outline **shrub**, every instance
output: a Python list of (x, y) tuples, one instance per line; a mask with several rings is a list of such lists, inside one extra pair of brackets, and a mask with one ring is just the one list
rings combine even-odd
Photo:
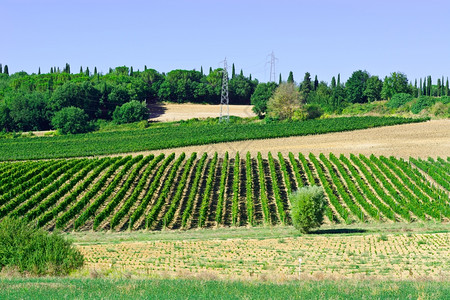
[(417, 102), (412, 105), (411, 110), (414, 114), (418, 114), (419, 113), (424, 109), (433, 106), (436, 101), (436, 99), (430, 96), (421, 96), (417, 101)]
[(267, 104), (267, 110), (269, 117), (282, 120), (286, 119), (290, 119), (294, 116), (294, 112), (301, 107), (300, 98), (300, 94), (297, 88), (294, 84), (290, 83), (283, 83), (277, 88), (272, 96), (269, 100)]
[(148, 117), (148, 110), (145, 104), (145, 102), (141, 102), (133, 100), (118, 107), (114, 110), (113, 117), (114, 122), (118, 124), (130, 123), (135, 122), (142, 121)]
[(310, 104), (305, 106), (307, 114), (307, 119), (315, 119), (321, 117), (321, 115), (323, 114), (322, 107), (321, 109), (320, 105), (314, 104)]
[(6, 267), (16, 269), (20, 272), (26, 272), (35, 275), (63, 275), (67, 274), (72, 270), (79, 268), (83, 265), (83, 257), (80, 252), (61, 236), (55, 233), (50, 234), (41, 229), (34, 228), (27, 224), (22, 220), (6, 217), (0, 223), (0, 270)]
[(67, 107), (62, 109), (55, 114), (51, 122), (53, 127), (58, 130), (62, 134), (66, 134), (71, 133), (69, 134), (83, 133), (88, 132), (91, 128), (88, 120), (88, 116), (83, 109), (71, 106), (72, 107)]
[(393, 108), (398, 108), (401, 106), (402, 106), (408, 102), (410, 102), (413, 98), (410, 94), (404, 93), (397, 93), (387, 102), (387, 106)]
[(430, 109), (431, 114), (432, 114), (437, 117), (449, 117), (450, 115), (450, 102), (449, 104), (445, 104), (441, 102), (438, 102), (434, 104)]
[(289, 195), (289, 199), (292, 207), (291, 214), (293, 225), (303, 233), (308, 233), (311, 229), (319, 227), (323, 223), (323, 219), (326, 205), (326, 202), (323, 188), (318, 186), (305, 186)]

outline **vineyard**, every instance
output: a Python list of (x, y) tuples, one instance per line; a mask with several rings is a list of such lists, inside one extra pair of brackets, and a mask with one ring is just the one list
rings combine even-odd
[(65, 135), (50, 137), (37, 137), (3, 138), (0, 134), (0, 161), (35, 159), (43, 159), (81, 157), (164, 149), (186, 146), (246, 140), (309, 135), (356, 130), (376, 127), (423, 122), (429, 119), (422, 118), (376, 117), (369, 116), (365, 117), (348, 117), (310, 120), (299, 122), (274, 122), (268, 123), (257, 121), (247, 121), (250, 123), (241, 123), (219, 124), (217, 120), (210, 121), (206, 120), (191, 123), (187, 122), (163, 123), (156, 123), (145, 129), (91, 133), (87, 134)]
[(331, 223), (441, 221), (450, 219), (450, 158), (402, 160), (394, 157), (353, 155), (347, 156), (290, 154), (286, 157), (281, 154), (251, 157), (250, 153), (223, 156), (192, 153), (188, 156), (183, 153), (177, 157), (173, 154), (167, 155), (136, 156), (15, 162), (0, 162), (0, 217), (17, 216), (48, 230), (131, 230), (146, 229), (151, 230), (227, 226), (242, 226), (290, 224), (290, 206), (287, 195), (302, 186), (315, 184), (323, 186), (327, 196), (326, 222)]

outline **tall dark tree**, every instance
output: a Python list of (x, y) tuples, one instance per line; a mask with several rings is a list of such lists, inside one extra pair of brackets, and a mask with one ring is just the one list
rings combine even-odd
[(292, 70), (291, 72), (290, 70), (289, 75), (287, 81), (287, 83), (294, 83), (294, 78)]
[(80, 74), (83, 74), (83, 68), (84, 67), (80, 66)]
[(259, 83), (251, 96), (251, 103), (253, 106), (252, 110), (260, 117), (262, 117), (266, 114), (267, 110), (267, 104), (269, 100), (272, 96), (277, 87), (277, 84), (273, 82), (270, 82), (266, 83)]
[(232, 67), (232, 74), (231, 78), (234, 78), (236, 74), (235, 73), (235, 66), (233, 62)]
[(363, 103), (367, 102), (367, 97), (363, 94), (367, 86), (367, 82), (369, 78), (369, 75), (367, 71), (358, 70), (352, 73), (351, 77), (347, 81), (345, 86), (347, 97), (347, 101), (351, 103)]
[(130, 76), (133, 76), (133, 68), (131, 65), (130, 70)]
[(89, 67), (86, 67), (85, 75), (87, 76), (91, 76), (90, 75)]
[(245, 76), (243, 74), (243, 70), (241, 68), (240, 72), (240, 76)]
[(425, 76), (423, 83), (423, 90), (422, 94), (426, 96), (428, 95), (427, 92), (428, 91), (427, 86), (427, 79)]
[(340, 86), (341, 85), (340, 80), (340, 74), (339, 72), (337, 79), (337, 86)]
[(423, 85), (422, 78), (420, 78), (420, 80), (418, 92), (418, 97), (420, 97), (423, 93)]
[(67, 62), (65, 65), (65, 67), (63, 71), (65, 73), (70, 74), (70, 66)]
[(279, 84), (283, 83), (282, 82), (282, 77), (280, 72), (279, 77)]
[(99, 74), (97, 73), (97, 69), (98, 68), (94, 67), (94, 75), (95, 75)]
[[(204, 75), (203, 72), (203, 67), (201, 65), (201, 69), (200, 72), (202, 76)], [(146, 71), (146, 66), (145, 69)]]
[(315, 75), (314, 84), (313, 90), (316, 91), (319, 84), (319, 82), (317, 76), (318, 75)]
[(304, 76), (304, 79), (300, 85), (300, 91), (302, 99), (303, 102), (307, 102), (308, 97), (310, 93), (313, 89), (313, 85), (311, 81), (310, 73), (308, 72), (306, 72)]
[(441, 96), (445, 96), (446, 95), (445, 92), (444, 82), (444, 78), (442, 75), (441, 82), (441, 90), (440, 92)]
[(41, 71), (40, 66), (38, 70), (38, 75), (41, 75)]
[(211, 66), (209, 69), (209, 73), (210, 75), (213, 71)]
[(144, 71), (148, 70), (147, 69), (147, 66), (145, 64), (144, 66)]
[(9, 75), (9, 72), (8, 67), (6, 64), (4, 67), (3, 73), (7, 75)]
[(331, 82), (331, 88), (333, 91), (336, 87), (336, 80), (334, 76), (333, 75)]
[(446, 96), (449, 96), (450, 94), (450, 90), (448, 76), (446, 80), (445, 92)]
[(438, 97), (442, 96), (441, 91), (441, 80), (439, 77), (437, 80), (437, 95)]
[(51, 67), (50, 72), (52, 75), (54, 71), (53, 72), (53, 67)]
[(3, 68), (1, 63), (0, 66), (0, 74), (3, 73)]

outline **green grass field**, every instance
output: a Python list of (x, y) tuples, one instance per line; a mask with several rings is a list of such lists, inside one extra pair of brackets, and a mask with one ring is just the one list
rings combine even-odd
[(450, 292), (450, 282), (441, 282), (375, 281), (318, 281), (292, 282), (281, 284), (253, 282), (229, 281), (217, 281), (172, 279), (160, 280), (112, 279), (61, 278), (15, 278), (11, 279), (0, 279), (0, 298), (5, 299), (347, 299), (445, 299)]

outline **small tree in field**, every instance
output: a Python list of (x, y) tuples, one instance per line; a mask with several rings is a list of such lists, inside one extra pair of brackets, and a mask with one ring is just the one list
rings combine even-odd
[(282, 120), (287, 119), (291, 119), (294, 115), (295, 112), (301, 108), (300, 98), (300, 94), (296, 86), (292, 83), (281, 83), (275, 91), (272, 96), (269, 100), (267, 104), (267, 111), (269, 116), (273, 118)]
[(318, 186), (305, 186), (289, 195), (289, 199), (292, 207), (291, 212), (293, 225), (303, 233), (308, 233), (311, 229), (320, 227), (323, 222), (325, 208), (326, 202), (323, 188)]

